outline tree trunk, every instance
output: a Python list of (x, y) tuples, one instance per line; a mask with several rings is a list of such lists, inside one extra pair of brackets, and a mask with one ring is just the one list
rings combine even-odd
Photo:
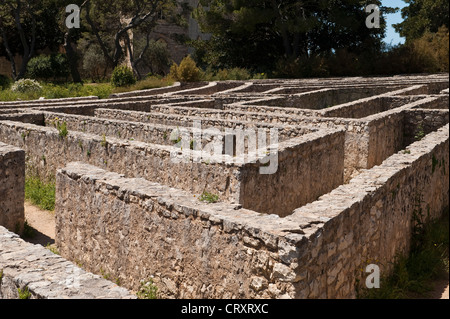
[(72, 29), (70, 29), (65, 33), (64, 40), (64, 46), (68, 60), (69, 65), (72, 78), (73, 82), (78, 83), (83, 83), (77, 65), (78, 57), (72, 46), (72, 33), (73, 33)]
[(10, 48), (6, 33), (2, 26), (1, 30), (2, 31), (3, 43), (9, 59), (11, 65), (12, 77), (15, 82), (17, 79), (17, 72), (14, 54), (12, 52)]
[(22, 62), (20, 67), (19, 72), (16, 76), (16, 80), (25, 77), (28, 63), (33, 56), (35, 51), (36, 31), (36, 22), (34, 14), (31, 11), (30, 13), (32, 17), (32, 21), (31, 42), (28, 44), (28, 40), (23, 29), (20, 17), (21, 7), (19, 2), (18, 6), (15, 8), (14, 13), (15, 24), (23, 47), (23, 51)]

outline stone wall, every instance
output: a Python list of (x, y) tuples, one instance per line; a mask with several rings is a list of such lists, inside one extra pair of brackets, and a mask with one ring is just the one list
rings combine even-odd
[[(364, 282), (362, 270), (369, 259), (381, 266), (383, 276), (390, 272), (388, 265), (398, 254), (408, 252), (412, 216), (422, 212), (436, 218), (448, 202), (448, 88), (448, 75), (372, 78), (204, 82), (189, 86), (183, 85), (97, 100), (73, 100), (0, 103), (0, 141), (26, 150), (26, 169), (51, 178), (57, 173), (57, 241), (64, 256), (90, 271), (109, 275), (123, 283), (130, 289), (136, 289), (142, 280), (153, 277), (162, 298), (353, 298), (357, 281)], [(247, 129), (277, 129), (279, 134), (278, 154), (266, 164), (267, 149), (249, 162), (250, 142), (244, 142), (245, 156), (221, 147), (216, 153), (197, 160), (201, 154), (196, 148), (194, 121), (200, 121), (202, 132), (214, 138), (213, 128), (226, 140), (237, 139), (230, 130)], [(187, 130), (188, 142), (174, 147), (171, 131)], [(198, 199), (203, 191), (219, 195), (219, 203), (208, 204)], [(6, 283), (12, 292), (23, 287), (9, 270)], [(68, 136), (63, 136), (55, 127), (56, 122), (68, 124)], [(260, 174), (276, 161), (276, 174)], [(176, 163), (174, 154), (189, 162)], [(202, 146), (213, 140), (202, 136)], [(29, 261), (35, 257), (20, 255)]]
[(333, 106), (370, 97), (376, 95), (380, 95), (390, 91), (399, 90), (403, 87), (391, 87), (381, 86), (379, 87), (360, 87), (340, 88), (334, 89), (330, 88), (301, 93), (280, 97), (263, 102), (250, 102), (250, 104), (269, 106), (298, 108), (303, 109), (320, 110), (332, 107)]
[[(306, 252), (303, 261), (313, 266), (307, 270), (312, 281), (309, 285), (310, 291), (316, 297), (336, 296), (341, 298), (354, 297), (356, 292), (355, 287), (358, 278), (362, 278), (365, 274), (359, 270), (364, 270), (368, 262), (380, 265), (382, 275), (388, 274), (397, 255), (408, 252), (411, 235), (413, 215), (421, 213), (425, 218), (429, 212), (431, 218), (436, 219), (449, 204), (449, 125), (445, 127), (410, 145), (407, 149), (391, 157), (379, 166), (364, 172), (349, 183), (324, 196), (316, 202), (300, 208), (293, 214), (291, 218), (314, 214), (331, 219), (299, 249)], [(322, 207), (329, 207), (325, 211)]]
[(72, 163), (57, 173), (56, 219), (57, 225), (56, 241), (62, 255), (70, 260), (78, 260), (86, 270), (98, 273), (102, 270), (119, 279), (130, 289), (136, 289), (142, 280), (153, 276), (160, 298), (228, 298), (289, 297), (288, 292), (292, 280), (290, 266), (281, 261), (291, 253), (291, 243), (279, 242), (277, 233), (298, 227), (299, 223), (243, 209), (228, 203), (204, 204), (187, 192), (140, 179), (127, 179), (122, 176), (80, 163)]
[[(152, 144), (74, 131), (70, 131), (66, 137), (60, 136), (58, 130), (50, 126), (43, 127), (25, 123), (4, 121), (0, 125), (0, 140), (7, 140), (14, 145), (22, 147), (26, 150), (28, 159), (27, 169), (46, 179), (51, 179), (58, 168), (63, 167), (72, 160), (83, 161), (116, 172), (122, 173), (129, 177), (140, 177), (191, 192), (195, 194), (201, 194), (205, 191), (216, 194), (222, 199), (241, 204), (246, 208), (257, 209), (265, 213), (288, 214), (297, 206), (311, 201), (342, 183), (344, 150), (344, 132), (308, 130), (296, 130), (304, 135), (298, 139), (292, 138), (280, 143), (276, 172), (268, 177), (261, 177), (260, 170), (265, 164), (258, 160), (254, 163), (239, 158), (226, 160), (220, 156), (204, 156), (201, 161), (191, 161), (179, 163), (173, 160), (174, 146)], [(289, 190), (296, 192), (286, 197), (285, 193), (287, 185), (291, 185)], [(195, 156), (195, 152), (185, 150), (182, 155)], [(276, 182), (278, 186), (268, 186)], [(327, 171), (331, 166), (333, 171)]]
[(104, 279), (98, 275), (89, 273), (63, 258), (40, 245), (35, 245), (25, 242), (17, 235), (0, 226), (0, 299), (19, 299), (19, 288), (22, 292), (28, 287), (29, 299), (136, 299), (135, 295), (111, 282)]
[(54, 177), (57, 169), (63, 167), (72, 160), (81, 161), (124, 174), (130, 177), (141, 177), (168, 185), (177, 186), (186, 190), (201, 194), (205, 190), (220, 195), (223, 199), (227, 198), (232, 199), (237, 197), (239, 193), (239, 165), (227, 165), (220, 163), (195, 163), (179, 164), (172, 161), (171, 153), (174, 147), (162, 145), (150, 144), (137, 141), (130, 141), (109, 137), (105, 138), (101, 136), (78, 132), (69, 132), (66, 137), (61, 137), (57, 129), (50, 127), (43, 127), (24, 123), (4, 121), (0, 125), (0, 141), (8, 141), (12, 144), (23, 148), (27, 153), (27, 169), (31, 169), (40, 176), (46, 179)]
[(25, 168), (25, 152), (18, 148), (0, 142), (0, 226), (3, 226), (12, 231), (21, 233), (25, 221), (24, 210)]
[[(45, 116), (45, 125), (55, 127), (56, 123), (66, 123), (68, 130), (89, 133), (101, 136), (104, 135), (129, 140), (136, 140), (144, 142), (165, 145), (173, 145), (174, 143), (170, 139), (172, 132), (178, 130), (182, 127), (184, 131), (188, 132), (192, 135), (194, 123), (200, 124), (203, 131), (213, 127), (222, 131), (226, 129), (266, 129), (277, 128), (280, 142), (293, 137), (294, 137), (317, 131), (318, 129), (310, 128), (299, 126), (283, 126), (275, 124), (263, 123), (254, 123), (239, 121), (228, 120), (228, 121), (209, 118), (204, 119), (200, 117), (192, 118), (192, 121), (184, 121), (178, 120), (170, 121), (170, 117), (166, 120), (161, 120), (165, 124), (151, 123), (144, 123), (140, 120), (141, 114), (133, 121), (131, 117), (126, 120), (109, 119), (100, 117), (94, 117), (78, 115), (72, 115), (49, 112), (42, 114), (37, 113), (31, 114), (33, 118), (40, 119), (42, 124), (42, 117)], [(10, 120), (13, 119), (28, 123), (33, 123), (22, 118), (28, 119), (26, 115), (2, 116), (0, 114), (0, 119)]]
[(420, 212), (434, 219), (449, 205), (449, 125), (410, 145), (406, 151), (395, 154), (381, 165), (365, 171), (345, 185), (339, 187), (314, 202), (296, 209), (292, 215), (282, 218), (275, 215), (264, 215), (224, 203), (204, 204), (185, 192), (140, 179), (127, 179), (120, 175), (79, 163), (73, 163), (57, 172), (57, 242), (63, 255), (72, 260), (78, 260), (90, 271), (99, 272), (100, 268), (127, 282), (130, 288), (136, 287), (141, 279), (153, 276), (162, 298), (355, 298), (358, 279), (363, 281), (368, 260), (380, 266), (383, 276), (388, 274), (395, 257), (409, 250), (413, 215)]
[(404, 119), (405, 135), (404, 133), (405, 144), (407, 145), (419, 139), (443, 126), (447, 123), (449, 123), (449, 114), (448, 110), (417, 109), (407, 110), (406, 109)]
[(344, 182), (344, 153), (345, 131), (329, 131), (323, 130), (318, 132), (309, 134), (280, 143), (278, 147), (278, 167), (276, 173), (264, 175), (259, 174), (259, 166), (254, 165), (249, 172), (242, 173), (242, 181), (240, 187), (241, 194), (239, 203), (244, 207), (261, 213), (274, 214), (284, 217), (290, 215), (294, 209), (316, 200), (320, 196), (329, 192)]

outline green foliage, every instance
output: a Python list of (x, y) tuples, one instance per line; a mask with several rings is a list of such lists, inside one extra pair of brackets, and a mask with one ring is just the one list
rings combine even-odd
[(321, 77), (328, 76), (329, 74), (327, 62), (325, 59), (317, 56), (310, 56), (312, 57), (286, 58), (282, 58), (277, 62), (273, 76), (277, 77), (284, 78), (293, 78), (316, 77)]
[(404, 0), (408, 5), (402, 9), (402, 17), (405, 19), (400, 23), (394, 26), (397, 32), (399, 32), (402, 37), (405, 37), (407, 42), (412, 40), (421, 38), (426, 32), (436, 33), (443, 26), (449, 29), (449, 4), (448, 0)]
[(16, 81), (11, 88), (11, 91), (15, 93), (26, 93), (41, 92), (42, 90), (42, 86), (37, 81), (30, 79), (21, 79), (17, 81)]
[(190, 57), (192, 56), (187, 56), (181, 61), (179, 65), (175, 63), (171, 66), (170, 71), (170, 77), (176, 81), (185, 82), (191, 82), (200, 81), (202, 76), (201, 71), (197, 66), (195, 61)]
[(0, 91), (3, 90), (5, 90), (9, 88), (11, 84), (11, 79), (8, 77), (4, 75), (0, 74)]
[(53, 244), (48, 243), (45, 247), (46, 249), (50, 250), (53, 254), (58, 255), (60, 255), (60, 253), (56, 246)]
[(144, 282), (141, 283), (141, 286), (136, 294), (139, 299), (157, 299), (157, 293), (158, 289), (156, 285), (154, 284), (153, 279), (149, 279), (148, 281)]
[[(311, 57), (326, 55), (336, 50), (345, 48), (352, 52), (358, 53), (380, 49), (386, 25), (382, 15), (381, 20), (381, 27), (377, 29), (368, 29), (365, 25), (367, 15), (362, 8), (365, 4), (360, 1), (338, 1), (328, 0), (314, 1), (276, 0), (271, 2), (263, 0), (235, 1), (209, 0), (203, 0), (198, 8), (194, 11), (194, 15), (199, 22), (202, 31), (213, 34), (209, 41), (194, 40), (192, 44), (197, 51), (196, 59), (200, 66), (213, 65), (218, 69), (238, 67), (243, 67), (259, 73), (274, 70), (276, 62), (283, 58), (294, 60), (300, 58), (304, 60)], [(391, 12), (390, 8), (382, 7), (380, 1), (370, 2), (381, 6), (381, 12)]]
[(233, 68), (231, 69), (221, 69), (216, 73), (216, 77), (218, 81), (227, 80), (248, 80), (252, 78), (251, 74), (247, 69), (241, 68)]
[(62, 78), (67, 78), (69, 75), (69, 67), (67, 59), (65, 55), (61, 54), (53, 54), (51, 55), (41, 55), (34, 58), (29, 61), (28, 66), (28, 74), (30, 78), (35, 79), (40, 79), (47, 80), (52, 79), (54, 80)]
[(104, 133), (102, 136), (101, 146), (105, 148), (109, 147), (108, 146), (108, 143), (106, 139), (106, 135)]
[(154, 76), (150, 76), (142, 80), (136, 82), (136, 84), (126, 87), (118, 87), (113, 89), (111, 93), (117, 93), (144, 90), (158, 88), (168, 86), (173, 84), (173, 80), (168, 78), (161, 78)]
[(53, 211), (55, 206), (55, 181), (43, 182), (38, 176), (27, 176), (25, 180), (25, 198), (31, 202), (32, 204), (37, 206), (44, 210)]
[(18, 289), (19, 299), (30, 299), (31, 295), (30, 291), (29, 293), (29, 289), (26, 285), (23, 289), (19, 288)]
[[(411, 251), (408, 256), (399, 256), (395, 262), (392, 275), (381, 280), (381, 289), (374, 289), (362, 292), (360, 298), (377, 299), (403, 299), (413, 297), (426, 297), (429, 292), (433, 289), (432, 282), (439, 279), (448, 278), (449, 268), (449, 212), (447, 207), (440, 219), (427, 223), (420, 222), (414, 230), (412, 240)], [(421, 212), (416, 212), (419, 216)]]
[[(166, 42), (160, 41), (150, 40), (147, 48), (143, 55), (142, 63), (149, 69), (151, 74), (156, 75), (164, 75), (170, 65), (170, 55), (167, 46)], [(135, 46), (135, 51), (140, 52), (143, 48), (138, 47), (144, 45), (141, 40), (141, 43), (138, 42)]]
[(60, 137), (62, 138), (66, 138), (68, 135), (67, 123), (65, 122), (64, 121), (61, 125), (59, 122), (57, 122), (56, 127), (58, 131)]
[(99, 82), (103, 81), (107, 78), (107, 74), (111, 72), (111, 68), (109, 66), (105, 58), (99, 45), (83, 38), (79, 41), (79, 45), (81, 53), (80, 62), (81, 60), (80, 67), (81, 65), (80, 71), (83, 77), (89, 79), (94, 82)]
[(417, 128), (417, 130), (415, 136), (415, 140), (418, 141), (422, 140), (426, 135), (424, 130), (422, 126), (420, 124)]
[(407, 45), (412, 46), (412, 54), (414, 54), (422, 67), (422, 72), (432, 73), (439, 72), (449, 72), (449, 29), (443, 25), (436, 33), (426, 32), (419, 38), (412, 41)]
[(204, 191), (201, 195), (199, 199), (200, 201), (210, 203), (215, 203), (219, 201), (219, 196), (215, 194), (210, 193), (206, 191)]
[(43, 89), (42, 94), (46, 99), (67, 98), (71, 97), (92, 96), (97, 96), (100, 98), (107, 98), (112, 93), (113, 89), (110, 84), (102, 83), (104, 84), (84, 84), (84, 85), (76, 83), (54, 84), (48, 83), (43, 85)]
[(111, 84), (115, 87), (121, 87), (133, 85), (136, 83), (136, 79), (134, 75), (132, 70), (127, 66), (123, 65), (116, 67), (113, 71), (111, 78)]

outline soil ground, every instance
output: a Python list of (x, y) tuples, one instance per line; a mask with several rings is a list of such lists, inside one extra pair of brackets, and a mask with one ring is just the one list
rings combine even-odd
[[(38, 208), (27, 202), (25, 204), (25, 217), (30, 226), (36, 230), (36, 236), (26, 241), (36, 244), (41, 244), (43, 247), (55, 244), (55, 216), (54, 212), (45, 211)], [(449, 299), (449, 280), (448, 279), (437, 281), (433, 283), (435, 289), (428, 294), (428, 299)]]

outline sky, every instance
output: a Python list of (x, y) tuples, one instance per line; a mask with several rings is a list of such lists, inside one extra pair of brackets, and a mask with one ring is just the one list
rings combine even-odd
[(404, 43), (405, 39), (400, 36), (394, 29), (391, 24), (396, 24), (403, 21), (401, 14), (401, 9), (406, 6), (405, 2), (401, 0), (382, 0), (382, 6), (397, 7), (399, 8), (398, 13), (386, 15), (387, 25), (386, 36), (384, 40), (387, 44), (398, 45), (396, 44)]

